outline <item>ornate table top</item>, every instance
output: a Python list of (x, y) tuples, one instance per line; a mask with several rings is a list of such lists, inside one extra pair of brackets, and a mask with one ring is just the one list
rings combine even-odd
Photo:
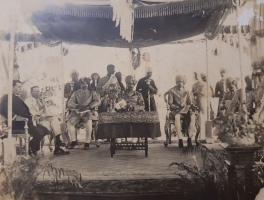
[(136, 111), (132, 112), (127, 112), (117, 113), (119, 112), (111, 113), (107, 112), (101, 113), (99, 113), (99, 124), (103, 124), (120, 123), (157, 123), (161, 122), (159, 120), (158, 112), (154, 111), (149, 112), (141, 111)]

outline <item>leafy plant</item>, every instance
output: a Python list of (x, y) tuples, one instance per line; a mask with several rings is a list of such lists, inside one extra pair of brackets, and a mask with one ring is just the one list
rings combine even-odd
[(0, 184), (1, 188), (0, 193), (0, 197), (8, 197), (14, 199), (24, 199), (28, 196), (34, 196), (36, 192), (34, 189), (38, 177), (43, 176), (43, 179), (48, 177), (49, 179), (48, 181), (54, 185), (54, 190), (57, 191), (59, 190), (59, 180), (64, 177), (68, 179), (68, 187), (71, 188), (82, 188), (82, 187), (78, 178), (78, 174), (76, 171), (53, 167), (51, 163), (45, 163), (44, 165), (40, 165), (37, 160), (33, 159), (26, 159), (22, 156), (17, 158), (12, 165), (6, 165), (1, 168), (0, 175)]
[(217, 124), (216, 129), (217, 129), (218, 137), (222, 142), (225, 142), (229, 144), (229, 146), (238, 146), (251, 145), (255, 143), (255, 137), (256, 123), (251, 120), (248, 120), (249, 116), (246, 110), (245, 109), (235, 113), (232, 113), (224, 114), (212, 121), (216, 124)]
[(226, 194), (228, 184), (227, 181), (227, 167), (225, 163), (225, 154), (220, 154), (213, 150), (209, 150), (206, 146), (199, 145), (198, 147), (188, 148), (184, 149), (183, 154), (188, 155), (194, 153), (198, 151), (201, 153), (202, 161), (202, 166), (199, 166), (195, 154), (191, 157), (195, 160), (195, 165), (190, 165), (185, 163), (181, 163), (175, 162), (171, 163), (170, 166), (177, 165), (178, 169), (182, 171), (182, 173), (175, 173), (180, 177), (186, 182), (189, 182), (191, 191), (193, 190), (192, 194), (194, 195), (195, 199), (223, 199), (227, 198)]

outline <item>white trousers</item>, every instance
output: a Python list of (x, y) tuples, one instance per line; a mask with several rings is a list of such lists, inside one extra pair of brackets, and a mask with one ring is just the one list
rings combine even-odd
[[(182, 139), (183, 137), (182, 132), (181, 115), (182, 114), (176, 114), (175, 117), (175, 127), (178, 138), (178, 139)], [(191, 139), (196, 132), (195, 119), (196, 118), (195, 113), (192, 113), (191, 111), (191, 116), (188, 132), (189, 132), (189, 136)]]
[(41, 121), (40, 124), (41, 125), (45, 127), (50, 131), (53, 131), (54, 135), (56, 136), (62, 133), (61, 129), (61, 125), (60, 125), (61, 123), (58, 118), (59, 117), (52, 117), (54, 118), (50, 121)]
[[(86, 135), (86, 139), (85, 143), (90, 143), (91, 139), (92, 127), (92, 120), (88, 120), (86, 124), (85, 125)], [(76, 137), (75, 126), (71, 125), (71, 123), (67, 122), (67, 127), (69, 132), (71, 136), (71, 141), (76, 141), (77, 139)]]

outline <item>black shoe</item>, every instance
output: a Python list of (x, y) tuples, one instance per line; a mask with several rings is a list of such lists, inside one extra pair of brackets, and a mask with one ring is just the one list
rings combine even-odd
[(89, 149), (89, 143), (85, 143), (84, 145), (84, 149), (87, 150)]
[(64, 150), (60, 148), (61, 149), (58, 149), (54, 150), (54, 155), (66, 155), (71, 153), (68, 151), (64, 151)]
[(179, 139), (179, 144), (178, 142), (179, 148), (183, 148), (184, 147), (183, 144), (183, 140), (181, 139)]
[(63, 142), (59, 145), (62, 147), (66, 147), (66, 143), (64, 142)]
[(187, 140), (187, 144), (188, 148), (192, 148), (192, 143), (191, 138), (188, 138)]
[(69, 145), (68, 149), (73, 149), (76, 145), (77, 141), (73, 141), (72, 143), (71, 141), (70, 147)]

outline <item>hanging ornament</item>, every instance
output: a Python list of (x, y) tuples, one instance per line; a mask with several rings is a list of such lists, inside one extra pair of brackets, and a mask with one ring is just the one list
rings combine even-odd
[(224, 30), (224, 31), (226, 34), (230, 34), (231, 32), (231, 27), (230, 26), (226, 26)]
[(237, 26), (233, 25), (235, 26), (232, 26), (232, 34), (237, 34)]
[(31, 44), (27, 44), (27, 50), (31, 50), (32, 48), (32, 44), (30, 43)]
[(34, 41), (33, 44), (34, 44), (34, 48), (37, 48), (39, 46), (39, 42)]
[(62, 52), (61, 52), (64, 56), (68, 55), (68, 51), (69, 53), (68, 49), (63, 47), (62, 50)]
[(247, 54), (248, 54), (248, 51), (246, 46), (244, 44), (243, 48), (243, 52)]
[(113, 9), (113, 21), (117, 22), (116, 23), (116, 27), (118, 27), (119, 24), (120, 26), (120, 36), (127, 41), (130, 42), (133, 40), (134, 28), (134, 8), (138, 6), (134, 4), (133, 5), (133, 0), (111, 0), (111, 6)]
[(217, 56), (218, 54), (217, 47), (214, 51), (214, 55)]
[(138, 48), (131, 48), (129, 49), (132, 63), (132, 65), (135, 71), (140, 65), (141, 63), (141, 56), (140, 49)]
[(244, 33), (244, 29), (243, 26), (240, 26), (241, 30), (242, 35)]
[(250, 33), (250, 26), (248, 24), (245, 28), (246, 33)]
[(231, 36), (230, 39), (230, 45), (233, 46), (234, 46), (233, 40), (233, 36)]

